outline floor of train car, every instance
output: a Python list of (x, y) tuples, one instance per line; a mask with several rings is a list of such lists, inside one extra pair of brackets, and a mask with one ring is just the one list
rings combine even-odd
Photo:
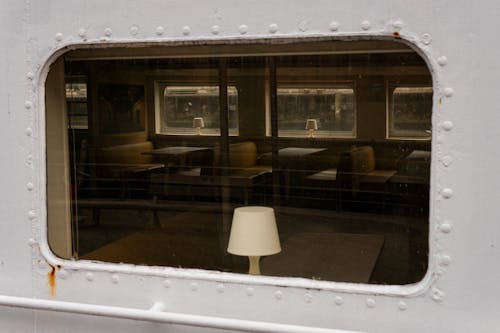
[[(92, 224), (92, 211), (88, 209), (79, 209), (77, 248), (80, 257), (107, 261), (140, 263), (178, 267), (192, 267), (245, 273), (248, 266), (246, 258), (227, 254), (226, 249), (231, 219), (230, 214), (215, 214), (208, 209), (199, 209), (214, 205), (201, 203), (180, 204), (176, 201), (176, 209), (156, 211), (160, 226), (156, 225), (153, 212), (149, 210), (125, 209), (100, 209), (99, 225)], [(285, 207), (281, 207), (276, 212), (282, 245), (289, 238), (299, 233), (330, 234), (338, 233), (383, 236), (380, 252), (377, 252), (374, 267), (370, 272), (369, 283), (394, 284), (414, 283), (422, 278), (427, 268), (428, 220), (420, 217), (391, 216), (387, 214)], [(142, 238), (142, 249), (138, 249), (133, 245), (124, 245), (127, 253), (119, 253), (109, 245), (129, 237)], [(108, 246), (109, 250), (104, 257), (94, 254)], [(309, 260), (324, 260), (313, 254)], [(229, 207), (229, 212), (235, 207)], [(150, 245), (155, 242), (160, 245)]]

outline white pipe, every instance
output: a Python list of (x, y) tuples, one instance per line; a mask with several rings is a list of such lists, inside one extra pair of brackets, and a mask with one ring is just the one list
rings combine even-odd
[(253, 321), (187, 314), (158, 311), (162, 307), (158, 302), (149, 310), (145, 310), (117, 307), (58, 301), (18, 297), (8, 296), (2, 295), (0, 298), (0, 306), (23, 308), (38, 310), (50, 311), (116, 318), (166, 323), (199, 327), (241, 331), (242, 332), (277, 333), (362, 333), (358, 332), (332, 329), (283, 324)]

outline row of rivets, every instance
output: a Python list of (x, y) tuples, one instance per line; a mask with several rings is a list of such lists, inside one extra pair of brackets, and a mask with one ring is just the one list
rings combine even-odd
[[(368, 308), (376, 308), (376, 300), (372, 297), (367, 298), (365, 303)], [(67, 279), (70, 273), (62, 267), (59, 271), (58, 276), (62, 279)], [(437, 300), (442, 298), (443, 293), (434, 287), (433, 294), (433, 299)], [(334, 296), (334, 303), (338, 306), (344, 305), (344, 300), (342, 296)], [(118, 274), (114, 273), (111, 276), (111, 282), (114, 284), (119, 284), (120, 278)], [(304, 302), (311, 303), (314, 297), (309, 293), (304, 293)], [(407, 303), (401, 300), (398, 304), (398, 309), (402, 311), (407, 310)], [(284, 296), (282, 291), (279, 290), (274, 293), (274, 298), (277, 300), (282, 300)], [(89, 282), (94, 281), (94, 274), (90, 272), (85, 274), (85, 279)], [(254, 296), (255, 292), (254, 287), (247, 287), (246, 292), (247, 296)], [(217, 292), (222, 294), (225, 290), (224, 284), (220, 283), (216, 287)], [(199, 287), (198, 283), (192, 282), (189, 287), (193, 291), (198, 291)], [(164, 280), (162, 285), (166, 288), (170, 288), (171, 284), (170, 280)], [(446, 262), (447, 266), (450, 260), (447, 256), (442, 256), (442, 262)], [(31, 246), (37, 243), (33, 238), (28, 241)], [(140, 284), (143, 284), (145, 278), (141, 277)]]
[[(305, 32), (309, 29), (309, 25), (308, 21), (301, 21), (298, 25), (299, 31)], [(329, 29), (333, 32), (338, 31), (340, 25), (336, 20), (329, 23)], [(371, 22), (367, 20), (361, 21), (361, 29), (365, 31), (369, 30), (371, 27)], [(239, 34), (243, 35), (248, 33), (248, 25), (243, 24), (238, 27)], [(398, 31), (402, 29), (403, 25), (402, 21), (398, 20), (392, 23), (394, 30)], [(162, 25), (155, 28), (155, 35), (161, 36), (165, 33), (165, 29)], [(422, 42), (427, 45), (431, 42), (431, 38), (429, 34), (423, 34), (421, 37)], [(278, 32), (278, 25), (275, 23), (271, 23), (268, 30), (272, 34)], [(139, 27), (135, 25), (130, 28), (130, 34), (135, 37), (139, 32)], [(86, 29), (82, 28), (78, 30), (78, 36), (84, 39), (87, 37), (87, 33)], [(183, 35), (187, 36), (191, 34), (191, 29), (189, 26), (184, 26), (181, 31)], [(217, 24), (210, 28), (212, 34), (216, 35), (220, 33), (220, 28)], [(108, 27), (104, 29), (104, 36), (109, 37), (113, 34), (112, 29)], [(54, 35), (57, 42), (62, 42), (64, 35), (59, 32)]]

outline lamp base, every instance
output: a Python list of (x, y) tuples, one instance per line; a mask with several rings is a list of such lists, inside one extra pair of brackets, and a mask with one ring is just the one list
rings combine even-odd
[(249, 256), (249, 271), (248, 273), (252, 275), (261, 275), (260, 268), (260, 256)]

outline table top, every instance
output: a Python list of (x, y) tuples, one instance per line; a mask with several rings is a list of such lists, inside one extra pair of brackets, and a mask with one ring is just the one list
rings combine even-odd
[(142, 154), (157, 156), (173, 155), (175, 156), (179, 155), (183, 155), (199, 151), (211, 150), (212, 148), (207, 147), (203, 147), (181, 146), (168, 146), (170, 147), (166, 147), (144, 152)]
[(321, 152), (326, 150), (326, 148), (308, 148), (290, 147), (286, 147), (288, 148), (283, 148), (278, 151), (279, 157), (292, 158), (301, 157)]

